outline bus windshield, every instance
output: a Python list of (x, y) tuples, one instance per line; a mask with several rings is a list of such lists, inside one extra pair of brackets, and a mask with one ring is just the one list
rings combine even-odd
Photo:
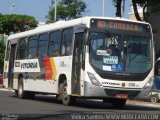
[(126, 73), (130, 74), (135, 73), (145, 73), (151, 69), (152, 65), (151, 40), (151, 36), (149, 35), (144, 35), (130, 34), (126, 34), (123, 32), (110, 32), (110, 34), (107, 32), (90, 31), (89, 43), (90, 61), (91, 65), (95, 68), (100, 70), (100, 71), (113, 73)]

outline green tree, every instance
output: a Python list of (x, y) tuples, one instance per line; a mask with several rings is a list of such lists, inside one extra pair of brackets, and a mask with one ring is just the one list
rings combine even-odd
[(0, 35), (0, 72), (2, 72), (3, 68), (4, 59), (5, 47), (5, 40), (3, 35)]
[[(85, 2), (82, 0), (60, 0), (57, 5), (57, 15), (56, 20), (68, 20), (81, 17), (84, 12), (85, 12), (86, 6)], [(48, 24), (50, 22), (54, 22), (55, 18), (54, 17), (55, 11), (55, 7), (52, 7), (48, 13), (47, 17), (48, 21), (47, 19)]]
[(38, 23), (35, 19), (36, 18), (29, 16), (25, 15), (21, 15), (11, 14), (9, 15), (0, 15), (0, 33), (3, 34), (9, 35), (11, 31), (12, 32), (15, 33), (24, 31), (35, 28), (36, 27)]
[[(144, 21), (142, 20), (147, 21), (148, 21), (148, 15), (152, 13), (152, 12), (156, 12), (160, 10), (160, 4), (159, 0), (131, 0), (132, 3), (135, 16), (138, 21)], [(122, 0), (113, 0), (114, 5), (116, 8), (116, 15), (117, 17), (121, 17)], [(141, 6), (143, 9), (143, 17), (144, 19), (141, 18), (138, 12), (138, 10), (137, 5)], [(149, 13), (147, 9), (150, 7), (151, 9), (151, 10)], [(125, 2), (125, 0), (122, 1)]]
[[(149, 14), (155, 13), (156, 12), (160, 10), (160, 4), (159, 0), (132, 0), (133, 7), (136, 18), (137, 18), (137, 20), (141, 21), (143, 20), (139, 18), (139, 14), (137, 10), (135, 9), (134, 8), (136, 8), (136, 5), (140, 5), (143, 9), (143, 15), (144, 21), (148, 21), (148, 18)], [(147, 9), (150, 8), (150, 11)]]
[[(35, 18), (30, 16), (24, 15), (18, 15), (14, 14), (8, 15), (4, 15), (0, 14), (0, 34), (4, 34), (9, 35), (11, 31), (12, 32), (15, 33), (25, 31), (29, 29), (32, 29), (36, 27), (38, 23), (35, 19)], [(5, 40), (3, 35), (0, 35), (1, 36), (0, 39), (0, 72), (2, 71), (3, 67), (5, 48)]]

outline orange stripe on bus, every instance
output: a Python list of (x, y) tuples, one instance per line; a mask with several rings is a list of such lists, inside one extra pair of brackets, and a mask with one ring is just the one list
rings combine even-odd
[(45, 80), (55, 80), (57, 72), (55, 65), (54, 58), (44, 58), (45, 74)]
[(51, 63), (50, 62), (50, 58), (44, 58), (44, 62), (45, 72), (45, 80), (51, 80), (53, 72), (52, 71)]
[(50, 58), (50, 60), (52, 68), (53, 74), (52, 75), (52, 79), (55, 80), (57, 73), (56, 67), (55, 64), (54, 58)]

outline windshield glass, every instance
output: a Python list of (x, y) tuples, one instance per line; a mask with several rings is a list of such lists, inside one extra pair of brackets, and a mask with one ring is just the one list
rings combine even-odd
[(145, 73), (150, 70), (152, 65), (151, 50), (151, 37), (149, 36), (142, 36), (134, 34), (114, 33), (103, 32), (91, 31), (90, 34), (89, 53), (90, 51), (90, 62), (91, 64), (94, 68), (108, 72), (119, 73), (119, 72), (124, 73)]

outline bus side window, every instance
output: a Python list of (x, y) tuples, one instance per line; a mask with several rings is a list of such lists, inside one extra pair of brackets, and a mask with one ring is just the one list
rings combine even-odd
[(27, 54), (28, 58), (35, 58), (37, 53), (37, 35), (36, 35), (29, 37), (28, 42), (28, 56)]
[(41, 57), (42, 58), (47, 56), (47, 52), (48, 40), (48, 33), (43, 33), (45, 34), (41, 34), (39, 35), (38, 44), (38, 55), (37, 53), (38, 57)]
[(61, 54), (62, 56), (67, 55), (65, 56), (71, 55), (72, 51), (72, 42), (73, 32), (73, 28), (70, 28), (63, 30), (62, 37), (62, 41), (61, 45), (62, 43), (61, 48)]
[(57, 57), (55, 56), (59, 56), (60, 52), (60, 48), (61, 36), (61, 31), (53, 31), (55, 32), (51, 32), (50, 35), (49, 43), (48, 48), (48, 56), (53, 57), (51, 56)]
[(25, 38), (21, 38), (20, 40), (19, 49), (19, 59), (25, 59), (27, 56), (27, 50), (28, 42), (28, 38), (26, 36)]

